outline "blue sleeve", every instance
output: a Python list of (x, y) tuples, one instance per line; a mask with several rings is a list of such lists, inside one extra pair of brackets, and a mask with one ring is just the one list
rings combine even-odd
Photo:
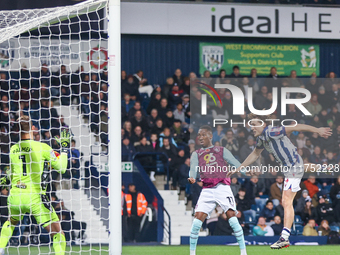
[(200, 165), (199, 164), (198, 160), (198, 156), (196, 152), (194, 151), (191, 156), (190, 161), (190, 169), (189, 176), (190, 178), (194, 178), (196, 179), (197, 174), (196, 170), (196, 166)]
[(237, 167), (239, 167), (241, 164), (232, 154), (228, 149), (224, 148), (223, 151), (223, 156), (224, 160), (228, 162), (231, 165)]

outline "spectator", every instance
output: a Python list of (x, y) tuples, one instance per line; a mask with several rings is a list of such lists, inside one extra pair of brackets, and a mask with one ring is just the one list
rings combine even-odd
[(184, 143), (188, 141), (187, 140), (185, 136), (186, 135), (186, 131), (184, 130), (183, 129), (181, 125), (181, 121), (175, 118), (174, 123), (171, 129), (171, 134), (172, 132), (175, 141), (177, 145), (187, 145)]
[(233, 65), (233, 71), (230, 76), (233, 85), (234, 84), (238, 86), (240, 86), (242, 83), (242, 78), (243, 78), (241, 74), (240, 75), (240, 70), (239, 66), (235, 65), (234, 67)]
[(334, 213), (334, 209), (333, 209), (331, 204), (327, 203), (326, 202), (325, 198), (328, 196), (324, 195), (320, 195), (319, 197), (318, 206), (317, 206), (315, 211), (316, 213), (316, 217), (315, 221), (319, 224), (320, 224), (322, 220), (327, 220), (331, 225), (334, 221), (335, 223)]
[(298, 77), (297, 79), (297, 74), (295, 70), (292, 70), (289, 77), (291, 79), (289, 79), (291, 87), (298, 87), (296, 88), (302, 87), (300, 86), (304, 84), (302, 82)]
[(281, 235), (281, 234), (283, 227), (282, 220), (281, 222), (281, 217), (277, 215), (274, 218), (274, 224), (271, 225), (272, 230), (273, 229), (275, 237), (276, 236), (279, 235), (277, 236)]
[(283, 183), (284, 179), (282, 175), (278, 175), (276, 179), (276, 182), (271, 185), (270, 190), (270, 198), (272, 201), (274, 205), (274, 206), (278, 206), (280, 203), (280, 202), (282, 199)]
[(312, 200), (308, 195), (305, 200), (305, 203), (303, 211), (301, 213), (301, 218), (303, 222), (307, 222), (308, 220), (312, 218), (313, 214), (315, 217), (315, 209), (313, 205), (312, 204)]
[(312, 174), (310, 174), (307, 180), (304, 181), (304, 183), (308, 191), (309, 196), (312, 198), (319, 192), (319, 189), (317, 185), (316, 184), (316, 180), (314, 175)]
[(136, 126), (134, 129), (134, 133), (131, 135), (130, 142), (134, 145), (135, 143), (140, 141), (143, 136), (142, 128), (140, 126)]
[(255, 96), (254, 101), (254, 107), (257, 109), (264, 109), (271, 103), (268, 99), (268, 87), (263, 85), (259, 93)]
[(160, 106), (158, 110), (159, 116), (160, 118), (164, 118), (165, 117), (167, 112), (170, 110), (172, 110), (168, 108), (168, 100), (166, 98), (162, 98), (160, 104)]
[(296, 214), (301, 216), (302, 212), (303, 213), (305, 207), (306, 201), (307, 196), (308, 198), (308, 189), (307, 191), (306, 189), (302, 191), (301, 196), (297, 201), (297, 204), (295, 208), (295, 212)]
[(251, 136), (249, 136), (247, 140), (247, 143), (243, 145), (241, 149), (240, 150), (240, 157), (242, 163), (249, 155), (254, 149), (255, 147), (255, 142), (253, 137)]
[(185, 111), (183, 111), (183, 107), (182, 103), (178, 103), (177, 106), (176, 110), (173, 112), (174, 118), (179, 120), (181, 121), (183, 125), (187, 125), (187, 123), (185, 121)]
[(132, 101), (138, 100), (140, 95), (139, 92), (138, 87), (139, 89), (139, 83), (136, 81), (135, 81), (133, 76), (131, 75), (130, 75), (126, 78), (128, 79), (124, 82), (123, 82), (121, 91), (122, 95), (127, 94), (129, 94), (131, 98)]
[(328, 236), (331, 231), (327, 220), (323, 220), (320, 225), (318, 229), (318, 233), (319, 232), (321, 231), (321, 235), (324, 236)]
[(125, 112), (126, 110), (127, 114), (134, 105), (136, 103), (132, 100), (131, 99), (130, 95), (128, 94), (124, 94), (124, 99), (122, 101), (122, 108), (125, 108)]
[(173, 126), (174, 120), (175, 118), (173, 113), (170, 109), (166, 112), (166, 116), (164, 118), (164, 123), (165, 127), (170, 128)]
[(171, 109), (175, 109), (177, 105), (181, 103), (181, 98), (184, 93), (184, 91), (175, 83), (172, 89), (169, 93), (168, 99), (169, 101), (169, 105)]
[(170, 92), (171, 92), (174, 85), (174, 79), (172, 77), (168, 77), (166, 80), (166, 84), (164, 85), (163, 90), (164, 95), (168, 96)]
[(153, 151), (156, 151), (156, 153), (159, 149), (159, 145), (158, 138), (157, 134), (153, 134), (155, 133), (151, 134), (150, 139), (150, 143), (153, 149)]
[(261, 182), (259, 182), (259, 178), (255, 175), (253, 176), (252, 176), (250, 180), (246, 180), (245, 184), (246, 192), (246, 196), (251, 200), (256, 198), (257, 199), (261, 197), (259, 196), (262, 196), (265, 190), (265, 187), (263, 183)]
[(216, 226), (220, 215), (223, 214), (223, 211), (221, 207), (219, 206), (217, 206), (213, 211), (211, 214), (209, 219), (207, 219), (207, 227), (209, 230), (209, 235), (213, 236), (215, 231)]
[(316, 230), (315, 229), (316, 223), (315, 225), (315, 220), (313, 219), (309, 219), (308, 223), (307, 223), (303, 229), (303, 231), (302, 235), (307, 236), (318, 236), (318, 234)]
[(134, 117), (130, 119), (132, 126), (132, 128), (139, 126), (141, 127), (143, 132), (146, 132), (148, 129), (148, 125), (147, 121), (140, 110), (137, 110), (134, 115)]
[(161, 103), (161, 95), (160, 93), (156, 93), (154, 97), (152, 98), (151, 99), (147, 108), (147, 114), (150, 114), (151, 113), (153, 109), (157, 109), (157, 111), (160, 107)]
[(130, 144), (130, 141), (128, 137), (124, 137), (122, 143), (122, 161), (131, 161), (134, 153), (135, 153), (135, 150), (134, 146)]
[(139, 84), (139, 88), (138, 89), (139, 93), (147, 93), (150, 98), (153, 91), (153, 87), (150, 85), (148, 85), (148, 82), (146, 78), (144, 78), (143, 73), (143, 71), (139, 70), (133, 75), (134, 79), (134, 82)]
[(156, 120), (156, 124), (151, 131), (151, 132), (156, 134), (159, 135), (162, 133), (165, 127), (163, 124), (163, 122), (161, 118), (159, 118)]
[(331, 187), (330, 192), (329, 194), (332, 201), (332, 206), (334, 209), (335, 214), (335, 218), (336, 222), (340, 222), (340, 177), (338, 177), (335, 184)]
[(220, 142), (221, 146), (226, 148), (227, 149), (234, 155), (238, 155), (239, 147), (238, 142), (234, 137), (234, 135), (232, 131), (230, 130), (228, 130), (223, 138), (222, 138)]
[(182, 72), (179, 68), (177, 69), (176, 69), (174, 74), (173, 77), (174, 83), (175, 83), (179, 86), (181, 87), (184, 83), (184, 75), (183, 77)]
[[(310, 158), (310, 162), (316, 164), (322, 164), (324, 159), (321, 153), (321, 148), (319, 146), (315, 146), (314, 151), (312, 154)], [(313, 194), (314, 196), (314, 193)]]
[(171, 132), (169, 128), (164, 128), (163, 132), (159, 135), (159, 143), (161, 148), (163, 145), (163, 139), (168, 138), (169, 142), (176, 147), (177, 147), (177, 145), (172, 135), (171, 136)]
[(190, 168), (190, 158), (186, 158), (184, 164), (181, 164), (178, 171), (178, 185), (180, 189), (181, 190), (185, 190), (186, 187), (188, 183), (188, 179)]
[(151, 113), (148, 117), (147, 115), (147, 120), (148, 128), (151, 129), (155, 126), (156, 122), (156, 121), (158, 118), (158, 111), (157, 109), (153, 109), (152, 108)]
[(266, 222), (270, 222), (274, 220), (274, 217), (276, 213), (276, 211), (274, 207), (273, 202), (271, 200), (267, 200), (265, 208), (263, 208), (260, 214), (260, 216), (265, 218), (266, 220)]
[(230, 187), (233, 193), (233, 194), (235, 198), (241, 188), (241, 184), (239, 183), (237, 178), (236, 177), (232, 177), (234, 178), (231, 178), (231, 182)]
[(163, 137), (165, 138), (161, 141), (163, 142), (161, 146), (161, 151), (165, 153), (168, 156), (169, 160), (170, 161), (175, 158), (177, 154), (177, 150), (175, 146), (172, 144), (170, 142), (168, 137)]
[(259, 217), (257, 226), (254, 226), (253, 229), (253, 235), (256, 236), (274, 236), (274, 232), (272, 228), (270, 226), (266, 225), (266, 222), (264, 217)]
[(220, 140), (224, 137), (225, 133), (224, 134), (222, 125), (217, 125), (216, 127), (216, 131), (213, 132), (213, 137), (212, 142), (214, 145), (216, 141), (220, 142)]
[(236, 207), (238, 211), (242, 211), (245, 217), (250, 216), (254, 219), (255, 219), (256, 213), (255, 211), (251, 210), (251, 205), (256, 203), (255, 202), (255, 201), (248, 198), (247, 199), (246, 193), (246, 189), (242, 187), (243, 188), (240, 188), (236, 196), (235, 195), (235, 200), (237, 207)]
[(184, 92), (185, 93), (188, 95), (190, 94), (190, 78), (188, 77), (184, 77), (183, 82), (184, 82), (182, 86), (181, 87), (181, 88)]
[(140, 226), (141, 220), (144, 215), (146, 212), (147, 207), (148, 203), (145, 198), (145, 197), (142, 193), (138, 192), (137, 191), (135, 185), (132, 183), (128, 185), (129, 193), (125, 195), (125, 198), (128, 216), (127, 223), (128, 227), (128, 231), (129, 241), (132, 242), (138, 241), (140, 233)]
[(313, 115), (311, 116), (314, 116), (318, 114), (319, 114), (322, 109), (322, 107), (318, 102), (318, 96), (315, 94), (313, 94), (310, 101), (304, 105), (307, 110)]

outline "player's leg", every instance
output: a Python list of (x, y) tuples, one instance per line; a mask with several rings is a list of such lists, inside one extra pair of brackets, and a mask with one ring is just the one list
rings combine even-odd
[(284, 209), (284, 227), (281, 233), (281, 235), (278, 241), (272, 245), (271, 246), (272, 249), (277, 249), (286, 248), (290, 246), (289, 240), (291, 228), (294, 221), (294, 217), (295, 215), (293, 205), (293, 201), (298, 190), (299, 192), (300, 188), (300, 183), (301, 179), (297, 178), (290, 178), (285, 180), (285, 184), (282, 196), (282, 205)]
[(53, 248), (55, 252), (55, 255), (63, 255), (65, 254), (66, 246), (66, 241), (65, 236), (61, 228), (60, 222), (53, 222), (49, 225), (43, 227), (50, 233), (50, 234), (53, 241)]
[(240, 248), (241, 254), (242, 255), (246, 255), (246, 249), (244, 235), (243, 230), (236, 216), (236, 211), (233, 209), (229, 209), (226, 213), (228, 220), (229, 223), (232, 229), (233, 229), (234, 235), (236, 238)]
[(233, 230), (235, 236), (239, 245), (241, 253), (241, 255), (246, 255), (246, 249), (243, 230), (236, 216), (237, 213), (235, 199), (231, 189), (229, 185), (225, 185), (219, 184), (221, 185), (218, 185), (215, 191), (215, 196), (217, 200), (218, 205), (219, 204), (226, 214), (230, 225)]
[(34, 216), (38, 224), (42, 224), (42, 225), (50, 234), (52, 238), (53, 242), (53, 247), (56, 255), (64, 255), (66, 247), (66, 241), (65, 236), (61, 228), (60, 224), (59, 219), (50, 202), (47, 196), (38, 194), (32, 196), (32, 202), (31, 209)]
[(203, 189), (198, 200), (195, 210), (195, 217), (192, 224), (190, 235), (190, 255), (195, 255), (196, 253), (196, 249), (199, 233), (200, 230), (204, 221), (216, 207), (216, 203), (214, 198), (213, 189), (207, 188), (208, 189)]
[(25, 212), (21, 213), (21, 208), (19, 207), (23, 205), (21, 202), (20, 196), (16, 196), (10, 195), (8, 198), (8, 205), (10, 218), (3, 224), (1, 231), (0, 238), (0, 255), (4, 254), (4, 250), (7, 246), (8, 242), (12, 236), (15, 226), (19, 223)]
[(197, 212), (196, 211), (194, 221), (193, 219), (190, 235), (190, 255), (194, 255), (196, 254), (196, 250), (199, 233), (203, 223), (206, 218), (209, 215), (203, 212)]
[(0, 255), (4, 254), (4, 250), (6, 247), (8, 243), (8, 242), (12, 236), (15, 227), (19, 222), (19, 220), (15, 219), (13, 219), (12, 217), (4, 223), (1, 230), (0, 239)]

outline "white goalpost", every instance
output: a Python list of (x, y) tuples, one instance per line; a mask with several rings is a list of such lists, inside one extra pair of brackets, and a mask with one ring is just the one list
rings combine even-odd
[[(10, 171), (9, 152), (10, 146), (18, 142), (20, 130), (15, 120), (22, 115), (28, 115), (37, 129), (34, 133), (34, 140), (50, 145), (57, 155), (59, 148), (54, 137), (58, 137), (64, 128), (72, 130), (73, 142), (68, 154), (68, 166), (65, 174), (60, 174), (46, 163), (49, 169), (45, 193), (49, 199), (48, 205), (53, 207), (60, 218), (67, 243), (66, 254), (122, 254), (121, 199), (121, 61), (120, 0), (88, 0), (74, 5), (52, 8), (25, 10), (0, 11), (0, 146), (1, 154), (0, 163), (2, 176)], [(16, 229), (7, 246), (8, 254), (25, 254), (25, 249), (30, 254), (49, 254), (54, 252), (49, 236), (30, 215), (26, 213)], [(0, 209), (7, 207), (1, 203)], [(9, 196), (2, 192), (3, 197)]]
[(109, 40), (109, 92), (109, 107), (111, 116), (109, 116), (111, 125), (109, 125), (110, 130), (109, 137), (110, 138), (109, 149), (110, 155), (109, 160), (109, 164), (111, 168), (109, 186), (113, 195), (109, 196), (110, 206), (110, 255), (122, 254), (122, 235), (121, 231), (122, 227), (121, 216), (121, 166), (121, 139), (120, 135), (121, 123), (121, 89), (120, 85), (121, 79), (121, 44), (120, 21), (120, 0), (109, 0), (109, 20), (108, 24)]

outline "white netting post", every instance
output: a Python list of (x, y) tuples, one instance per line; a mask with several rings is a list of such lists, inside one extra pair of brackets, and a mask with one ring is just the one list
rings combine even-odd
[(110, 171), (109, 186), (110, 193), (109, 198), (109, 212), (110, 240), (109, 245), (110, 255), (118, 255), (122, 254), (121, 209), (121, 137), (120, 133), (121, 127), (121, 89), (120, 85), (121, 81), (121, 46), (120, 23), (120, 0), (109, 0), (109, 20), (108, 24), (109, 42), (108, 46), (109, 56), (109, 97), (108, 99), (109, 105), (109, 167)]

